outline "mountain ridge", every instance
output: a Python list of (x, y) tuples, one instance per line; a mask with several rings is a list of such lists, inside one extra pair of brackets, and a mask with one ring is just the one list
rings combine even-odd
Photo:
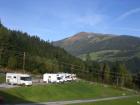
[[(111, 47), (111, 46), (116, 48), (117, 46), (117, 49), (123, 49), (121, 50), (128, 48), (126, 49), (131, 48), (133, 48), (135, 45), (135, 47), (139, 45), (140, 43), (140, 38), (138, 37), (126, 35), (120, 35), (120, 36), (109, 34), (91, 33), (81, 32), (76, 34), (71, 37), (63, 39), (64, 40), (57, 41), (53, 43), (56, 46), (58, 46), (63, 48), (69, 52), (70, 53), (76, 56), (82, 54), (88, 53), (95, 50), (96, 48), (97, 52), (99, 50), (103, 50), (103, 46), (105, 48)], [(132, 45), (130, 44), (129, 46), (129, 43), (133, 43)], [(98, 46), (101, 49), (97, 49)], [(125, 47), (122, 47), (123, 46)]]
[[(82, 59), (82, 60), (86, 60), (87, 55), (89, 55), (91, 60), (93, 61), (102, 62), (125, 62), (125, 63), (128, 67), (134, 69), (132, 68), (136, 69), (131, 71), (139, 71), (138, 64), (139, 66), (138, 62), (140, 62), (140, 38), (138, 37), (127, 35), (118, 35), (106, 34), (102, 34), (96, 33), (98, 34), (92, 33), (94, 34), (88, 33), (82, 33), (86, 35), (81, 35), (83, 36), (77, 40), (71, 43), (71, 38), (76, 38), (74, 37), (78, 35), (79, 38), (81, 34), (80, 32), (71, 37), (55, 42), (54, 43), (55, 46), (58, 46), (65, 49), (65, 50), (73, 55), (78, 57)], [(83, 37), (84, 36), (84, 39)]]
[[(61, 47), (65, 49), (69, 52), (74, 55), (78, 55), (77, 54), (73, 52), (77, 51), (77, 53), (79, 53), (78, 49), (81, 50), (82, 50), (84, 45), (84, 47), (86, 47), (85, 44), (85, 43), (89, 44), (94, 43), (96, 43), (102, 40), (105, 40), (112, 37), (115, 37), (110, 34), (102, 34), (96, 33), (98, 34), (94, 33), (93, 33), (82, 32), (78, 33), (71, 37), (67, 38), (54, 42), (53, 41), (53, 45)], [(74, 51), (72, 50), (74, 46), (74, 49), (75, 47)], [(81, 44), (84, 43), (84, 44), (85, 45)]]

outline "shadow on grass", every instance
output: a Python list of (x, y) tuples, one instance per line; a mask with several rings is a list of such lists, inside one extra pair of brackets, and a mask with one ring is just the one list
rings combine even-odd
[(24, 99), (21, 97), (21, 98), (7, 93), (2, 91), (0, 91), (0, 105), (9, 104), (13, 104), (26, 103), (35, 103)]

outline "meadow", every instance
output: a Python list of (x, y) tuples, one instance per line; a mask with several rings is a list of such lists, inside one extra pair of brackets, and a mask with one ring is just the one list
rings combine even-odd
[(85, 99), (100, 98), (105, 97), (118, 96), (122, 96), (125, 92), (125, 95), (129, 95), (134, 94), (136, 93), (132, 91), (131, 92), (120, 88), (118, 88), (111, 86), (95, 83), (88, 82), (84, 81), (77, 81), (79, 82), (75, 82), (60, 84), (54, 84), (38, 85), (34, 85), (30, 87), (21, 87), (6, 89), (1, 89), (0, 92), (0, 96), (4, 98), (4, 102), (7, 103), (27, 103), (34, 102), (32, 103), (41, 102), (55, 101), (64, 100), (68, 100)]

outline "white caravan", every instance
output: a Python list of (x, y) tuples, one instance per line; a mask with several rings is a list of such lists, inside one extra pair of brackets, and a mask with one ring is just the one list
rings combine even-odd
[(63, 73), (45, 73), (43, 76), (43, 81), (47, 83), (59, 83), (69, 81), (76, 80), (76, 75), (75, 74)]
[(71, 74), (71, 76), (72, 80), (76, 80), (77, 79), (76, 74)]
[(61, 76), (60, 78), (59, 74), (55, 73), (47, 73), (43, 74), (43, 81), (47, 83), (57, 83), (61, 82)]
[(76, 74), (65, 73), (65, 80), (68, 81), (76, 80), (77, 78), (76, 79)]
[(67, 80), (66, 75), (68, 74), (66, 73), (58, 73), (58, 74), (60, 78), (60, 80), (58, 81), (62, 82), (66, 82)]
[(60, 78), (62, 79), (60, 80), (61, 82), (72, 81), (72, 79), (71, 74), (67, 73), (58, 73)]
[(29, 86), (27, 85), (32, 85), (32, 80), (30, 75), (26, 74), (12, 73), (7, 73), (6, 76), (6, 83), (13, 85), (24, 85)]

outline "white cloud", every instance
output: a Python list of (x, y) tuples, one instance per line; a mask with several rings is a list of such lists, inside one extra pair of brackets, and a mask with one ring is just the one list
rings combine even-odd
[(120, 21), (135, 13), (140, 12), (140, 8), (134, 8), (136, 9), (132, 9), (126, 12), (121, 15), (115, 20)]
[(62, 24), (62, 25), (67, 26), (76, 26), (80, 27), (85, 26), (89, 26), (93, 27), (99, 24), (103, 24), (105, 22), (106, 16), (101, 14), (93, 13), (87, 13), (83, 15), (79, 14), (73, 14), (75, 13), (71, 14), (64, 14), (60, 16), (60, 17), (62, 21), (61, 20)]
[(140, 8), (134, 8), (136, 9), (132, 9), (122, 14), (115, 19), (114, 18), (114, 22), (113, 20), (109, 25), (108, 29), (113, 28), (113, 29), (117, 29), (127, 31), (136, 32), (140, 32), (140, 29), (131, 27), (117, 27), (113, 26), (117, 24), (116, 23), (121, 21), (134, 14), (140, 12)]
[(104, 17), (105, 16), (97, 14), (93, 14), (93, 15), (79, 16), (75, 17), (75, 23), (82, 24), (80, 25), (85, 25), (94, 26), (101, 23), (102, 21), (103, 23)]

